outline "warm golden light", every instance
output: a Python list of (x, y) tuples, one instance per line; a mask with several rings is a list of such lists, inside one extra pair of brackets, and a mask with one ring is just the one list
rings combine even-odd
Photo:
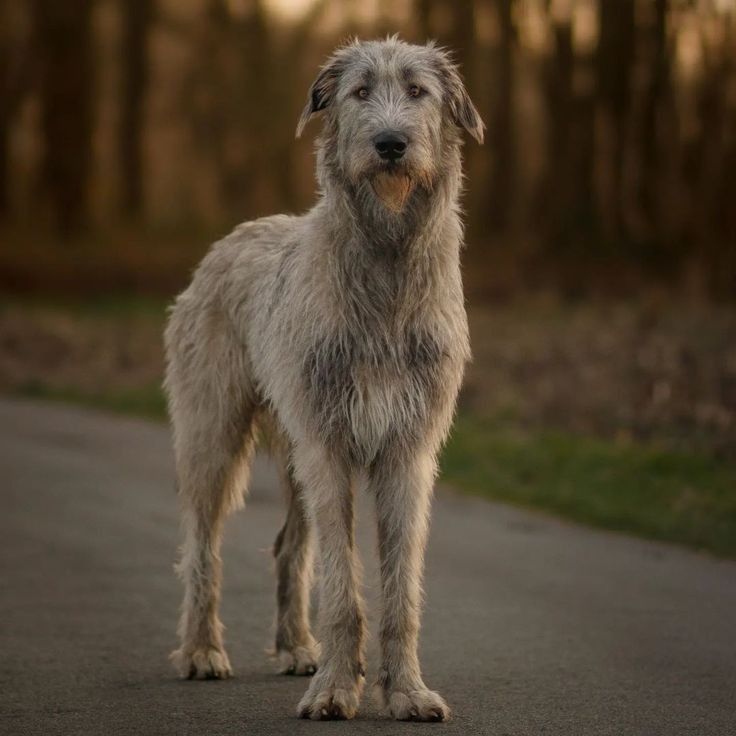
[(267, 0), (267, 4), (273, 13), (283, 20), (293, 21), (303, 17), (314, 4), (315, 0)]

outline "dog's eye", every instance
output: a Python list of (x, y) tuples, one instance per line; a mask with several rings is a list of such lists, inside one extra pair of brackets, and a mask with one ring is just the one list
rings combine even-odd
[(415, 84), (409, 85), (408, 92), (409, 96), (416, 98), (421, 96), (423, 92), (422, 88)]
[(358, 98), (363, 99), (367, 99), (369, 95), (369, 91), (366, 87), (362, 87), (357, 90), (355, 94)]

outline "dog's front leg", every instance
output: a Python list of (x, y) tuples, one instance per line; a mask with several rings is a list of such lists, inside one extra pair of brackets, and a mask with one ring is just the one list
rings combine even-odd
[(450, 710), (440, 695), (428, 689), (422, 679), (417, 653), (421, 603), (421, 584), (432, 491), (436, 468), (434, 456), (428, 452), (408, 458), (400, 457), (384, 458), (375, 464), (370, 475), (370, 485), (376, 501), (383, 606), (380, 633), (382, 664), (378, 685), (384, 704), (394, 718), (401, 720), (440, 721), (449, 718)]
[(353, 718), (356, 714), (364, 679), (363, 660), (364, 621), (359, 586), (358, 565), (354, 548), (353, 511), (353, 490), (349, 467), (324, 448), (314, 445), (296, 445), (292, 457), (295, 474), (304, 489), (304, 498), (318, 534), (321, 563), (321, 578), (318, 625), (321, 647), (318, 670), (298, 707), (300, 717), (320, 720)]

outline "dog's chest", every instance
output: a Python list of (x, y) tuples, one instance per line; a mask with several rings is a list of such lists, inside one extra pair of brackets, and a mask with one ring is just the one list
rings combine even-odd
[(445, 376), (449, 369), (449, 355), (439, 336), (426, 329), (412, 328), (393, 338), (364, 336), (358, 339), (346, 334), (326, 336), (315, 343), (304, 364), (304, 380), (316, 429), (328, 443), (343, 443), (352, 454), (368, 463), (388, 442), (406, 442), (419, 437), (439, 402)]

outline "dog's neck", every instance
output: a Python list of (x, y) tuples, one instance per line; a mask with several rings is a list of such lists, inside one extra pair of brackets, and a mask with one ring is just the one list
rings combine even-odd
[(316, 207), (326, 218), (331, 234), (323, 243), (330, 252), (325, 254), (337, 267), (334, 272), (343, 285), (336, 293), (349, 294), (351, 303), (344, 305), (345, 313), (356, 319), (405, 324), (417, 316), (406, 312), (408, 304), (414, 309), (433, 293), (434, 304), (447, 292), (447, 281), (459, 280), (459, 254), (463, 235), (458, 203), (462, 178), (459, 147), (449, 153), (443, 171), (430, 188), (417, 187), (400, 213), (391, 212), (377, 198), (368, 181), (346, 186), (344, 179), (326, 167), (319, 171), (323, 194)]
[(355, 257), (354, 248), (358, 250), (361, 258), (367, 257), (379, 261), (416, 256), (431, 257), (458, 245), (447, 240), (458, 240), (462, 232), (459, 216), (459, 199), (462, 179), (460, 148), (456, 145), (448, 153), (442, 171), (429, 185), (417, 183), (401, 211), (393, 212), (378, 198), (368, 178), (355, 183), (346, 180), (336, 168), (335, 162), (321, 157), (318, 163), (318, 176), (322, 190), (321, 205), (329, 203), (335, 228), (335, 238), (331, 240), (336, 250), (335, 256)]

